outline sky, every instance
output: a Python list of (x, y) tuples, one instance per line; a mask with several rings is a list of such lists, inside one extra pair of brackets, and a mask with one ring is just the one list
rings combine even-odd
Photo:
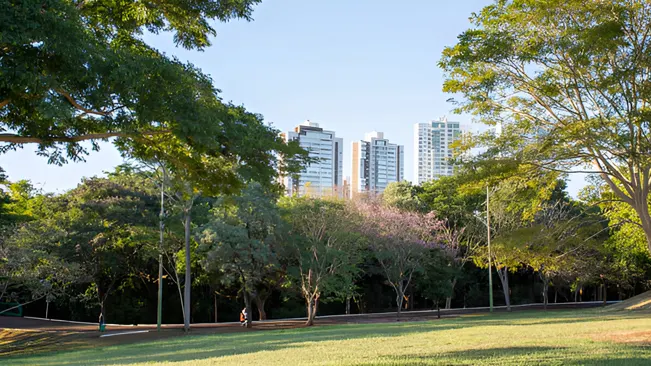
[[(451, 113), (452, 106), (445, 101), (451, 96), (442, 92), (443, 74), (437, 65), (444, 47), (455, 45), (457, 35), (470, 27), (468, 17), (493, 1), (487, 0), (442, 1), (438, 0), (409, 0), (398, 2), (391, 0), (266, 0), (255, 8), (252, 22), (238, 21), (215, 24), (218, 35), (212, 39), (212, 46), (204, 51), (190, 51), (174, 46), (171, 34), (144, 35), (146, 42), (166, 54), (194, 64), (211, 76), (223, 100), (243, 105), (250, 111), (262, 114), (267, 122), (282, 131), (290, 129), (308, 119), (344, 138), (344, 176), (349, 176), (351, 170), (350, 143), (362, 139), (367, 132), (380, 131), (391, 141), (405, 146), (405, 179), (413, 180), (413, 124), (447, 116), (450, 121), (458, 121), (476, 130), (483, 129), (467, 116), (456, 116)], [(38, 187), (50, 192), (59, 192), (75, 187), (83, 177), (101, 175), (122, 162), (120, 154), (108, 143), (104, 143), (100, 152), (91, 152), (85, 162), (68, 164), (62, 167), (47, 165), (47, 159), (36, 155), (32, 146), (0, 156), (0, 164), (12, 180), (29, 179)], [(569, 192), (574, 195), (582, 185), (583, 177), (576, 177), (569, 183)]]

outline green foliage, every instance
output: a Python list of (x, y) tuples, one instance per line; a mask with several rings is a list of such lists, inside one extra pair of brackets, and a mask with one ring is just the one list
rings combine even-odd
[(289, 275), (293, 278), (297, 288), (305, 299), (308, 306), (308, 325), (316, 314), (316, 306), (320, 298), (336, 297), (349, 290), (359, 269), (357, 264), (361, 262), (361, 237), (355, 230), (358, 219), (356, 213), (342, 201), (292, 197), (281, 199), (280, 204), (282, 214), (288, 225), (287, 232), (281, 242), (283, 246), (279, 248), (283, 263), (287, 266)]
[(463, 95), (463, 100), (457, 102), (457, 112), (473, 113), (480, 122), (501, 126), (501, 134), (488, 133), (471, 139), (470, 147), (487, 146), (487, 156), (497, 158), (502, 165), (530, 165), (556, 171), (571, 172), (579, 168), (597, 173), (617, 198), (634, 208), (647, 239), (647, 244), (651, 247), (651, 217), (648, 204), (651, 167), (651, 152), (648, 99), (651, 92), (649, 88), (650, 45), (645, 35), (651, 24), (651, 4), (633, 0), (598, 1), (564, 0), (523, 0), (519, 1), (497, 1), (471, 17), (473, 28), (462, 33), (456, 45), (445, 49), (440, 65), (446, 73), (444, 91)]
[(156, 197), (147, 192), (147, 184), (135, 175), (111, 179), (97, 178), (87, 179), (75, 189), (62, 196), (50, 198), (44, 203), (43, 216), (22, 226), (15, 236), (27, 249), (39, 248), (62, 261), (72, 268), (77, 266), (83, 274), (76, 280), (89, 284), (97, 296), (91, 304), (103, 306), (108, 296), (129, 278), (140, 275), (140, 270), (151, 253), (150, 249), (156, 241), (156, 230), (149, 225), (155, 220)]
[(200, 246), (199, 250), (206, 255), (202, 262), (203, 267), (208, 271), (219, 273), (222, 283), (226, 285), (237, 283), (246, 291), (253, 293), (270, 277), (279, 269), (274, 246), (277, 240), (280, 223), (279, 211), (275, 205), (275, 196), (265, 192), (262, 186), (257, 183), (250, 183), (240, 196), (224, 198), (218, 202), (212, 212), (209, 222), (197, 229)]
[(390, 183), (382, 193), (382, 199), (385, 205), (408, 211), (422, 211), (424, 208), (422, 203), (418, 194), (421, 191), (421, 187), (412, 185), (412, 183), (407, 181), (400, 182), (396, 182)]
[[(231, 187), (238, 186), (236, 177), (257, 178), (264, 183), (271, 183), (274, 168), (292, 170), (297, 162), (296, 155), (306, 154), (294, 143), (284, 144), (276, 130), (262, 122), (262, 117), (220, 100), (211, 79), (191, 64), (185, 64), (164, 55), (142, 42), (140, 36), (146, 30), (150, 32), (173, 31), (177, 43), (187, 48), (202, 48), (209, 45), (208, 37), (214, 33), (210, 19), (225, 21), (234, 18), (250, 19), (253, 6), (260, 0), (217, 0), (137, 2), (49, 0), (45, 2), (2, 0), (0, 7), (6, 10), (0, 17), (0, 132), (2, 151), (19, 148), (28, 143), (38, 143), (39, 154), (49, 157), (50, 163), (63, 164), (68, 159), (81, 160), (88, 151), (80, 142), (92, 140), (92, 149), (98, 149), (97, 141), (112, 138), (123, 153), (146, 160), (154, 156), (183, 171), (189, 179), (209, 187), (232, 191)], [(277, 156), (285, 158), (280, 163)]]
[(459, 269), (450, 265), (450, 257), (442, 250), (435, 249), (427, 251), (423, 261), (422, 270), (417, 276), (414, 282), (416, 287), (423, 297), (433, 301), (438, 305), (439, 302), (453, 295), (454, 290), (452, 285), (453, 279), (459, 276)]

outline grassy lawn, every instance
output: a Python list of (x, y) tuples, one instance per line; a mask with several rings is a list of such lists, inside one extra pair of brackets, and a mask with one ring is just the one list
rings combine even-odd
[(598, 364), (651, 365), (651, 313), (609, 313), (585, 311), (531, 312), (474, 316), (425, 322), (325, 326), (287, 330), (261, 331), (227, 334), (184, 336), (154, 342), (95, 348), (90, 350), (63, 352), (0, 359), (1, 364), (23, 364), (56, 365), (172, 363), (186, 365), (281, 365), (285, 366), (350, 364), (355, 365), (394, 365), (463, 364), (473, 365), (534, 364)]

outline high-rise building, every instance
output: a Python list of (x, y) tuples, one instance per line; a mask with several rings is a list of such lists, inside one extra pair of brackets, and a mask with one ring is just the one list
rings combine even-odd
[(315, 123), (308, 120), (297, 126), (294, 130), (280, 134), (287, 141), (297, 140), (300, 146), (309, 152), (309, 157), (316, 160), (304, 168), (302, 172), (292, 177), (282, 177), (288, 195), (307, 195), (319, 197), (336, 195), (343, 196), (343, 192), (341, 188), (343, 184), (343, 138), (335, 138), (335, 132), (325, 130)]
[(453, 175), (454, 169), (452, 162), (453, 152), (450, 145), (455, 141), (461, 139), (461, 127), (459, 122), (450, 122), (444, 117), (437, 121), (433, 121), (414, 124), (414, 182), (418, 184), (443, 176)]
[(402, 181), (404, 178), (404, 146), (391, 143), (385, 138), (383, 132), (373, 132), (366, 135), (364, 140), (356, 141), (352, 143), (352, 175), (351, 188), (352, 194), (364, 192), (379, 193), (383, 192), (389, 183)]

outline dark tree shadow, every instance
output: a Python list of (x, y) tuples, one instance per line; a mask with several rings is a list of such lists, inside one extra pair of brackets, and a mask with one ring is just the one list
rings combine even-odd
[[(190, 361), (284, 349), (305, 347), (304, 343), (379, 337), (396, 337), (405, 335), (465, 328), (476, 326), (514, 326), (518, 325), (593, 322), (598, 318), (609, 321), (643, 316), (601, 316), (593, 314), (565, 313), (550, 313), (539, 314), (504, 314), (450, 319), (439, 321), (363, 324), (265, 331), (253, 331), (224, 334), (192, 334), (157, 341), (98, 347), (94, 349), (5, 358), (0, 364), (29, 364), (54, 365), (63, 363), (73, 365), (104, 364), (123, 364)], [(558, 357), (558, 348), (532, 346), (466, 350), (452, 353), (387, 357), (378, 363), (383, 364), (403, 364), (407, 365), (430, 364), (449, 364), (453, 363), (474, 364), (485, 362), (497, 364), (511, 360), (526, 359), (535, 364), (600, 364), (603, 360), (568, 350)], [(631, 364), (651, 364), (651, 348), (617, 345), (617, 349), (636, 348), (627, 354), (635, 354), (637, 358), (625, 359), (613, 359), (614, 363)], [(603, 342), (603, 347), (616, 347), (611, 344)], [(56, 360), (51, 356), (59, 356)]]

